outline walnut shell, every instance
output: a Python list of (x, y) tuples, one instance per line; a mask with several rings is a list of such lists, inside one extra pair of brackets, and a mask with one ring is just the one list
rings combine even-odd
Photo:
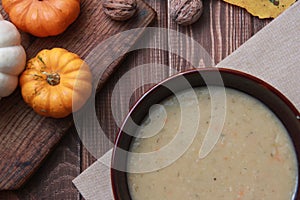
[(136, 0), (104, 0), (103, 3), (103, 8), (105, 13), (114, 20), (121, 21), (127, 20), (128, 19), (132, 17), (135, 13), (137, 9), (137, 4)]
[(171, 0), (170, 5), (170, 14), (173, 19), (177, 23), (181, 25), (189, 25), (197, 21), (200, 17), (203, 11), (203, 5), (201, 0)]

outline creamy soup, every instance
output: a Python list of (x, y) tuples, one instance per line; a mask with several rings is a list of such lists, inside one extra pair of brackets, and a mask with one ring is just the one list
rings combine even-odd
[[(199, 123), (199, 128), (195, 137), (191, 144), (181, 157), (167, 167), (146, 173), (128, 173), (127, 177), (130, 192), (133, 200), (191, 200), (195, 199), (208, 200), (226, 199), (231, 200), (288, 200), (292, 199), (296, 187), (298, 174), (297, 161), (292, 144), (286, 130), (276, 116), (265, 106), (259, 101), (241, 92), (231, 89), (226, 89), (226, 113), (225, 122), (220, 137), (211, 152), (205, 158), (199, 159), (199, 151), (211, 120), (211, 109), (224, 109), (224, 106), (212, 106), (210, 94), (206, 88), (196, 88), (195, 92), (197, 96), (200, 115), (200, 121), (192, 116), (187, 119), (181, 119), (181, 111), (177, 98), (173, 96), (162, 102), (163, 108), (158, 106), (151, 110), (151, 120), (147, 116), (136, 134), (140, 137), (147, 136), (148, 138), (135, 139), (131, 146), (131, 152), (152, 152), (157, 151), (169, 144), (176, 135), (181, 120), (187, 120), (191, 123)], [(181, 98), (180, 104), (191, 111), (195, 110), (195, 104), (191, 104), (189, 91), (183, 91), (176, 96)], [(140, 160), (129, 156), (127, 168), (131, 171), (143, 165)], [(183, 134), (194, 131), (186, 127)], [(149, 164), (159, 162), (159, 160), (151, 160)], [(215, 87), (214, 92), (222, 89)], [(165, 122), (161, 128), (161, 121)], [(162, 159), (159, 155), (156, 159)]]

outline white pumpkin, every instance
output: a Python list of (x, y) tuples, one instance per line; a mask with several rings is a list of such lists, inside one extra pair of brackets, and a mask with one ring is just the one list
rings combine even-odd
[(24, 70), (26, 62), (26, 54), (24, 49), (21, 45), (21, 37), (19, 32), (15, 26), (11, 22), (4, 20), (0, 13), (0, 99), (9, 95), (15, 90), (18, 84), (18, 75)]

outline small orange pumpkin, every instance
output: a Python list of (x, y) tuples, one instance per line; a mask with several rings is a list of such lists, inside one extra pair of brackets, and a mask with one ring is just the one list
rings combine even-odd
[(18, 28), (25, 32), (31, 33), (32, 35), (40, 37), (54, 36), (59, 34), (65, 31), (68, 26), (73, 23), (78, 16), (80, 12), (80, 0), (2, 0), (2, 5), (5, 11), (8, 13), (11, 20)]
[(88, 65), (77, 55), (61, 48), (56, 48), (49, 50), (43, 50), (38, 53), (37, 56), (28, 61), (25, 70), (20, 77), (20, 82), (21, 90), (24, 101), (32, 107), (38, 114), (49, 117), (57, 118), (61, 118), (65, 117), (81, 108), (85, 103), (91, 94), (92, 88), (92, 76)]

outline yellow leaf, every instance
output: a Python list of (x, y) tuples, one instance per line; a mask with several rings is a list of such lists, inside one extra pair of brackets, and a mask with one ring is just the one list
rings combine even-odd
[(257, 16), (262, 19), (263, 18), (274, 18), (276, 17), (293, 4), (296, 0), (223, 0), (226, 2), (244, 8), (250, 13), (254, 16)]

